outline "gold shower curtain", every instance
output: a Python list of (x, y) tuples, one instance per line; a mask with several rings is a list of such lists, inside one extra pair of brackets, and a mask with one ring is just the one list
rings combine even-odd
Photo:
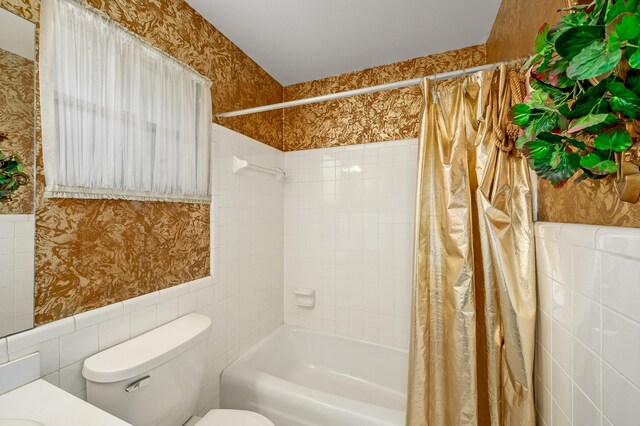
[(523, 84), (518, 74), (504, 66), (500, 69), (444, 82), (423, 81), (424, 105), (421, 128), (413, 303), (407, 424), (412, 426), (499, 425), (535, 425), (532, 381), (535, 328), (535, 264), (531, 200), (532, 190), (526, 161), (512, 152), (507, 130), (508, 110), (522, 93)]

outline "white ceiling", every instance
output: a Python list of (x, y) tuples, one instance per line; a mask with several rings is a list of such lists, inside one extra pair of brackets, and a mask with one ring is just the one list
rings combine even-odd
[(186, 0), (195, 9), (283, 85), (298, 83), (464, 47), (484, 43), (487, 39), (502, 0)]

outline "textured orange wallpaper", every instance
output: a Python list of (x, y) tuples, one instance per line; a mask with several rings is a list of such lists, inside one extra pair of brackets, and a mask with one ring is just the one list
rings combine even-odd
[[(577, 185), (570, 184), (560, 189), (556, 189), (546, 182), (539, 180), (539, 208), (538, 219), (542, 221), (617, 226), (640, 227), (640, 203), (632, 204), (620, 201), (615, 192), (612, 182), (583, 182)], [(503, 0), (501, 7), (487, 44), (487, 60), (491, 62), (524, 56), (532, 52), (535, 35), (540, 25), (545, 22), (552, 24), (562, 15), (556, 11), (570, 4), (565, 0), (542, 0), (533, 2), (518, 0)]]
[[(422, 99), (419, 86), (415, 86), (327, 102), (292, 108), (284, 110), (284, 150), (289, 151), (418, 137), (419, 116), (422, 105)], [(485, 46), (475, 46), (458, 50), (428, 56), (285, 87), (284, 92), (285, 101), (310, 97), (419, 77), (485, 64)]]
[(7, 140), (0, 142), (0, 150), (6, 154), (17, 155), (22, 161), (25, 167), (25, 173), (31, 177), (31, 181), (16, 192), (11, 199), (0, 202), (0, 214), (33, 214), (34, 206), (34, 184), (33, 180), (34, 160), (34, 66), (33, 62), (13, 53), (0, 49), (0, 133), (7, 135)]
[(39, 20), (39, 16), (40, 0), (0, 0), (0, 7), (1, 7), (26, 19), (32, 22), (37, 24)]
[(539, 27), (545, 22), (552, 25), (561, 16), (557, 11), (567, 6), (567, 0), (538, 0), (534, 1), (520, 0), (503, 0), (488, 40), (486, 44), (488, 62), (494, 62), (522, 57), (531, 53), (535, 37)]
[[(43, 198), (44, 181), (40, 154), (37, 159), (38, 174), (36, 212), (36, 323), (40, 324), (201, 277), (209, 274), (209, 206), (196, 204), (136, 202), (104, 200), (64, 200)], [(225, 111), (278, 102), (282, 99), (282, 87), (256, 64), (182, 0), (87, 0), (92, 5), (157, 47), (189, 65), (213, 81), (212, 93), (214, 111)], [(282, 143), (282, 114), (277, 112), (235, 119), (222, 124), (279, 149)], [(0, 0), (0, 6), (37, 23), (39, 18), (39, 0)], [(40, 145), (39, 117), (37, 113), (38, 149)]]
[(574, 223), (613, 226), (640, 227), (640, 203), (631, 204), (619, 200), (615, 192), (614, 184), (611, 180), (600, 182), (583, 182), (577, 185), (570, 183), (561, 189), (554, 188), (547, 182), (539, 180), (538, 220), (543, 221), (566, 223)]

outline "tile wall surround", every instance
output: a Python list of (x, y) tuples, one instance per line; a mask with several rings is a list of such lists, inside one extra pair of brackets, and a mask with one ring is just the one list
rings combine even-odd
[(0, 214), (0, 337), (33, 327), (34, 277), (34, 270), (35, 222), (34, 215), (22, 214), (17, 215), (11, 214)]
[(540, 222), (536, 226), (538, 285), (538, 312), (535, 383), (539, 424), (589, 426), (636, 425), (640, 418), (640, 298), (640, 229)]
[[(412, 242), (417, 174), (417, 139), (291, 152), (285, 153), (285, 169), (288, 174), (285, 184), (285, 322), (291, 324), (404, 348), (408, 345), (412, 271)], [(317, 305), (313, 308), (295, 306), (294, 288), (315, 289)]]
[[(0, 339), (0, 371), (12, 367), (6, 364), (34, 353), (40, 353), (40, 374), (43, 379), (80, 398), (86, 400), (86, 383), (81, 373), (84, 360), (94, 354), (158, 327), (187, 314), (196, 312), (209, 316), (215, 324), (220, 318), (213, 305), (223, 297), (215, 294), (213, 278), (207, 277), (66, 318), (24, 332)], [(216, 364), (227, 361), (216, 357), (219, 351), (214, 345), (215, 332), (209, 335), (207, 350), (207, 366), (203, 388), (198, 406), (198, 413), (205, 413), (218, 405), (219, 388), (217, 375), (213, 371), (221, 371), (226, 365)]]
[(214, 333), (217, 338), (215, 346), (220, 354), (222, 365), (232, 361), (283, 323), (284, 241), (284, 183), (271, 175), (249, 171), (234, 174), (232, 170), (232, 155), (269, 168), (284, 168), (284, 153), (241, 134), (214, 124), (213, 133), (213, 194), (211, 214), (211, 267), (218, 291), (222, 298), (216, 299)]

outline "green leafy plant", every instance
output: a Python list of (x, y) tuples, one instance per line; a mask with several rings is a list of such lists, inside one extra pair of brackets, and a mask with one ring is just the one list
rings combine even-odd
[[(14, 155), (7, 155), (0, 150), (0, 200), (7, 199), (11, 199), (14, 192), (22, 185), (26, 184), (29, 180), (28, 176), (24, 173), (24, 166), (18, 157)], [(1, 141), (6, 139), (6, 134), (0, 134), (0, 141)]]
[(523, 67), (531, 73), (529, 80), (532, 90), (523, 103), (513, 106), (511, 120), (523, 129), (516, 145), (529, 160), (531, 168), (542, 178), (551, 181), (554, 186), (560, 186), (578, 174), (576, 182), (586, 179), (600, 179), (617, 172), (619, 167), (615, 154), (629, 149), (639, 138), (636, 119), (640, 119), (640, 0), (595, 0), (591, 4), (571, 7), (553, 28), (546, 24), (540, 28), (535, 41), (535, 54)]

